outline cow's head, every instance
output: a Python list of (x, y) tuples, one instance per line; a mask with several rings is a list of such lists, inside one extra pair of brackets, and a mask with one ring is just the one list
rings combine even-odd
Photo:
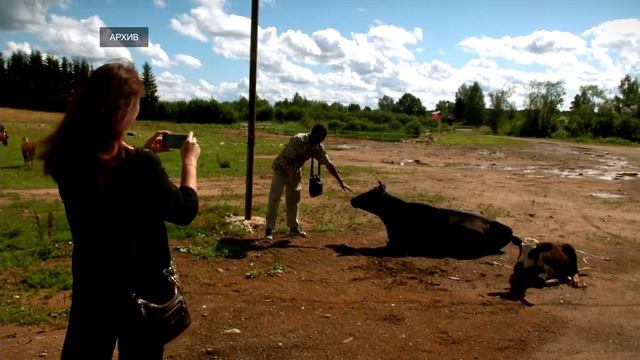
[(351, 199), (351, 203), (353, 207), (362, 209), (366, 211), (370, 211), (375, 205), (379, 203), (383, 196), (385, 195), (386, 189), (385, 185), (380, 181), (378, 181), (379, 185), (373, 188), (368, 191), (357, 196)]
[(518, 258), (514, 266), (513, 272), (509, 279), (510, 289), (505, 297), (510, 299), (522, 301), (525, 305), (532, 305), (524, 299), (527, 288), (534, 287), (538, 283), (540, 278), (538, 277), (540, 269), (537, 265), (537, 258), (536, 253), (540, 243), (536, 239), (528, 237), (518, 243), (519, 249), (519, 253)]
[(522, 263), (524, 267), (528, 267), (533, 265), (534, 261), (530, 257), (529, 255), (531, 251), (537, 248), (539, 244), (537, 240), (533, 238), (527, 237), (519, 244), (519, 256), (517, 262)]

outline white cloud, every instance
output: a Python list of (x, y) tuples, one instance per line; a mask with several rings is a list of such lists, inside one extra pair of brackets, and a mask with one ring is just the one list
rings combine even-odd
[(153, 2), (155, 6), (160, 8), (164, 8), (166, 7), (166, 3), (165, 0), (153, 0)]
[(171, 59), (168, 54), (162, 49), (161, 45), (153, 42), (149, 41), (148, 47), (142, 47), (136, 48), (139, 52), (150, 57), (151, 59), (151, 65), (163, 68), (167, 68), (176, 64)]
[(341, 65), (347, 67), (356, 72), (364, 75), (372, 72), (381, 70), (379, 66), (381, 62), (384, 62), (387, 58), (374, 44), (369, 42), (367, 36), (364, 34), (353, 34), (353, 41), (345, 40), (343, 43), (346, 57)]
[(164, 70), (160, 75), (156, 77), (156, 82), (158, 86), (158, 93), (160, 98), (171, 101), (180, 100), (188, 100), (194, 98), (208, 99), (212, 97), (212, 91), (201, 84), (191, 84), (186, 78), (181, 75), (173, 73)]
[(416, 28), (411, 32), (399, 27), (391, 25), (380, 25), (376, 26), (372, 26), (366, 36), (371, 40), (378, 50), (388, 57), (397, 57), (401, 59), (410, 60), (414, 59), (413, 52), (406, 48), (406, 44), (414, 45), (418, 43), (423, 37), (422, 29)]
[(484, 36), (467, 38), (459, 43), (462, 48), (476, 53), (482, 57), (493, 58), (501, 58), (521, 64), (539, 64), (551, 67), (560, 67), (564, 65), (576, 63), (578, 56), (587, 54), (587, 42), (579, 36), (568, 32), (540, 30), (527, 35), (514, 37), (508, 36), (497, 39)]
[(189, 55), (183, 54), (178, 54), (174, 56), (174, 58), (178, 63), (181, 63), (189, 67), (194, 69), (202, 67), (202, 63), (199, 59)]
[(260, 67), (264, 71), (269, 73), (269, 76), (273, 76), (278, 78), (281, 81), (298, 84), (303, 84), (316, 83), (317, 80), (316, 76), (311, 69), (298, 65), (289, 61), (285, 55), (278, 56), (273, 56), (265, 59), (261, 62)]
[[(375, 106), (378, 98), (386, 94), (398, 98), (406, 92), (414, 93), (428, 108), (440, 100), (453, 100), (456, 90), (463, 84), (479, 81), (487, 94), (491, 90), (510, 86), (516, 89), (512, 101), (520, 105), (525, 93), (526, 85), (532, 81), (563, 81), (567, 90), (565, 105), (581, 85), (594, 84), (610, 89), (627, 73), (640, 74), (640, 19), (623, 19), (604, 23), (578, 34), (550, 29), (543, 29), (526, 34), (494, 38), (483, 36), (470, 37), (460, 42), (458, 47), (471, 53), (471, 59), (464, 65), (455, 67), (444, 61), (445, 56), (454, 56), (454, 51), (425, 48), (422, 28), (407, 29), (375, 19), (367, 31), (342, 34), (338, 29), (326, 28), (307, 33), (298, 29), (261, 28), (259, 34), (259, 62), (258, 74), (260, 96), (272, 101), (292, 96), (297, 91), (311, 99), (347, 102), (361, 99), (363, 105)], [(249, 60), (250, 18), (227, 13), (225, 0), (197, 0), (197, 4), (189, 12), (177, 15), (171, 21), (171, 27), (183, 35), (205, 42), (211, 40), (211, 51), (228, 59)], [(229, 101), (246, 92), (244, 77), (237, 82), (215, 85), (200, 83), (191, 86), (209, 89)], [(439, 60), (423, 60), (423, 55), (436, 52)]]
[(362, 90), (371, 91), (375, 90), (375, 85), (364, 81), (361, 76), (357, 73), (348, 69), (340, 72), (329, 73), (318, 75), (321, 83), (331, 87), (346, 90)]
[(236, 100), (240, 98), (241, 96), (246, 98), (248, 97), (249, 79), (243, 76), (239, 81), (235, 82), (223, 82), (219, 84), (216, 88), (215, 94), (217, 99)]
[(31, 51), (31, 47), (29, 43), (28, 42), (24, 42), (18, 43), (12, 41), (8, 41), (6, 44), (6, 50), (3, 52), (9, 56), (13, 53), (18, 51), (22, 51), (26, 53), (30, 53)]
[[(248, 39), (250, 34), (250, 19), (245, 17), (226, 13), (224, 9), (225, 0), (197, 0), (200, 5), (190, 10), (189, 14), (181, 14), (170, 20), (170, 26), (177, 31), (185, 35), (201, 41), (207, 41), (206, 33), (211, 34), (214, 38), (219, 37), (229, 38), (239, 40)], [(221, 43), (214, 41), (214, 50), (216, 50), (216, 45)], [(220, 53), (225, 53), (221, 49)]]
[(311, 35), (321, 51), (320, 55), (317, 57), (320, 63), (330, 64), (339, 62), (345, 58), (347, 54), (347, 49), (350, 46), (347, 39), (342, 36), (339, 31), (330, 28), (316, 31)]
[[(470, 61), (458, 71), (461, 79), (477, 80), (490, 89), (499, 88), (501, 83), (515, 86), (516, 92), (513, 96), (520, 107), (524, 98), (526, 85), (531, 81), (562, 81), (566, 92), (563, 108), (568, 108), (572, 98), (582, 85), (596, 85), (611, 93), (615, 93), (615, 88), (626, 73), (635, 76), (640, 75), (640, 19), (619, 19), (605, 22), (589, 29), (579, 35), (566, 32), (541, 30), (523, 36), (498, 38), (472, 37), (464, 40), (459, 45), (464, 49), (478, 54), (481, 58)], [(489, 58), (503, 60), (499, 67), (496, 62), (489, 67), (485, 60)], [(534, 70), (515, 66), (531, 64), (541, 65)], [(511, 68), (528, 69), (515, 71)]]
[(228, 41), (227, 39), (219, 37), (214, 37), (212, 40), (212, 50), (216, 53), (228, 59), (248, 59), (250, 50), (250, 46), (249, 41)]
[[(282, 46), (288, 55), (297, 55), (303, 58), (311, 57), (311, 58), (319, 56), (321, 54), (321, 50), (312, 37), (298, 30), (286, 30), (281, 36), (279, 40), (282, 42)], [(268, 28), (266, 31), (277, 36), (274, 28)], [(265, 42), (264, 37), (263, 38), (263, 42)]]
[[(330, 104), (334, 102), (338, 102), (346, 105), (353, 103), (364, 106), (371, 103), (368, 92), (358, 91), (347, 91), (333, 88), (317, 87), (311, 87), (306, 89), (302, 95), (309, 99), (324, 101)], [(288, 98), (292, 98), (290, 94)], [(375, 101), (377, 101), (376, 97)]]
[(426, 78), (441, 81), (445, 81), (451, 79), (455, 74), (457, 70), (451, 65), (438, 60), (434, 60), (430, 63), (423, 63), (416, 67), (416, 72), (422, 74)]
[(587, 38), (591, 38), (590, 44), (592, 48), (594, 58), (605, 64), (608, 67), (615, 66), (614, 62), (611, 58), (611, 55), (617, 56), (623, 71), (635, 74), (640, 74), (640, 19), (619, 19), (605, 22), (587, 30), (582, 35)]
[(210, 92), (214, 92), (216, 89), (214, 85), (210, 84), (205, 80), (204, 79), (200, 79), (199, 81), (200, 87), (201, 85), (203, 89)]
[(203, 42), (207, 42), (207, 38), (204, 34), (198, 27), (196, 20), (186, 15), (182, 14), (176, 19), (175, 18), (170, 20), (170, 27), (182, 34), (193, 38)]
[(71, 0), (0, 0), (0, 26), (0, 30), (17, 31), (32, 31), (40, 26), (45, 24), (45, 16), (49, 8), (53, 6), (58, 6), (62, 8), (66, 8)]
[(12, 30), (21, 31), (32, 34), (41, 43), (39, 47), (42, 52), (60, 56), (84, 57), (92, 61), (124, 57), (132, 60), (130, 52), (125, 48), (100, 48), (99, 43), (99, 28), (106, 26), (99, 16), (95, 15), (84, 19), (77, 20), (73, 18), (54, 14), (50, 14), (47, 20), (46, 15), (51, 7), (56, 6), (66, 10), (71, 0), (26, 0), (22, 1), (0, 0), (0, 30)]
[(248, 78), (243, 78), (236, 82), (225, 82), (215, 85), (211, 84), (203, 79), (199, 79), (194, 83), (187, 80), (184, 76), (166, 71), (163, 71), (160, 75), (156, 77), (156, 82), (158, 86), (158, 94), (162, 100), (172, 101), (181, 100), (189, 100), (194, 98), (207, 99), (213, 98), (219, 101), (236, 100), (241, 96), (248, 97)]
[(44, 44), (43, 51), (58, 55), (76, 56), (85, 57), (91, 60), (104, 60), (122, 57), (133, 59), (127, 48), (111, 47), (99, 47), (99, 28), (106, 26), (99, 16), (95, 15), (84, 19), (78, 20), (68, 17), (51, 14), (50, 21), (39, 29), (36, 35)]

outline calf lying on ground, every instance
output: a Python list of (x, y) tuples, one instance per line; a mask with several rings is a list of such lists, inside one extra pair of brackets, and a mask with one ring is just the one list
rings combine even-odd
[(23, 136), (22, 140), (21, 149), (25, 166), (26, 167), (31, 167), (33, 163), (33, 160), (35, 156), (36, 147), (34, 143), (29, 141), (29, 139)]
[(386, 186), (380, 181), (378, 186), (365, 193), (358, 195), (351, 200), (352, 206), (372, 213), (380, 217), (386, 227), (388, 238), (387, 249), (397, 254), (419, 256), (463, 258), (475, 258), (487, 255), (501, 253), (501, 249), (510, 242), (521, 242), (518, 238), (513, 236), (511, 228), (478, 213), (435, 207), (421, 203), (404, 201), (386, 192)]
[(515, 243), (520, 246), (520, 251), (518, 259), (514, 267), (514, 271), (509, 280), (510, 286), (510, 291), (504, 296), (507, 298), (524, 301), (526, 289), (533, 287), (538, 288), (558, 285), (562, 283), (566, 283), (580, 288), (579, 272), (577, 262), (577, 257), (575, 249), (570, 244), (545, 242), (540, 242), (531, 238), (526, 238), (520, 243)]

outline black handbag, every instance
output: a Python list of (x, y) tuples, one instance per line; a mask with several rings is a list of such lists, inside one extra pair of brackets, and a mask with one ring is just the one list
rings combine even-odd
[(311, 169), (309, 181), (309, 193), (310, 197), (315, 197), (321, 195), (323, 191), (323, 183), (321, 179), (321, 166), (322, 165), (318, 164), (318, 173), (314, 175), (314, 160), (315, 159), (311, 158)]
[(171, 267), (162, 272), (167, 278), (168, 287), (172, 295), (168, 301), (162, 304), (157, 304), (139, 297), (134, 292), (132, 296), (134, 303), (134, 314), (136, 329), (138, 331), (143, 331), (148, 336), (164, 344), (169, 342), (174, 339), (186, 330), (191, 323), (191, 318), (187, 306), (186, 301), (181, 291), (174, 269)]

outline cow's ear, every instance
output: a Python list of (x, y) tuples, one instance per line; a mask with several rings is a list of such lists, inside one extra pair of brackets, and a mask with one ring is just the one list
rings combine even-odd
[(379, 191), (380, 189), (382, 193), (383, 192), (386, 191), (386, 187), (382, 181), (380, 180), (378, 180), (379, 186)]

